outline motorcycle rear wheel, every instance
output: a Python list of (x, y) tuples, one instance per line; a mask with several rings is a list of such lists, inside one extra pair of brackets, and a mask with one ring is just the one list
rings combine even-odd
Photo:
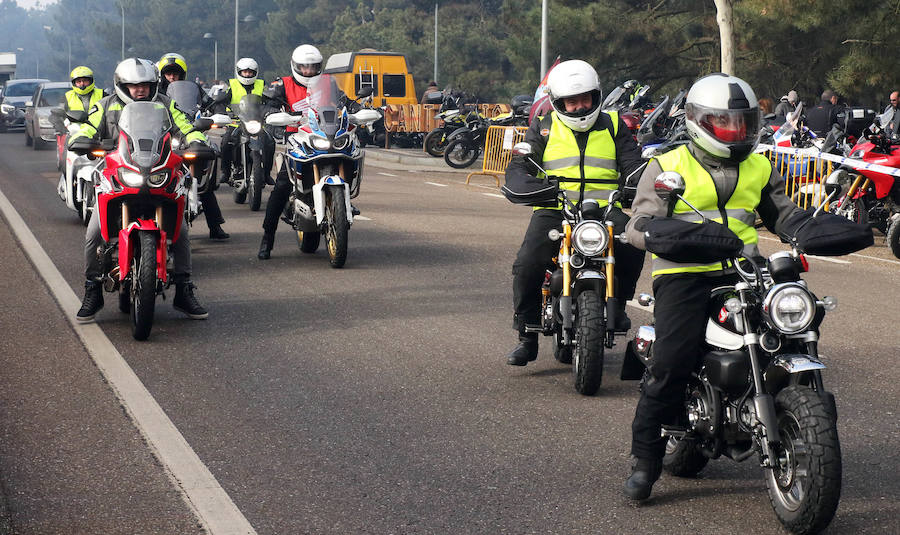
[(449, 143), (444, 150), (444, 158), (446, 163), (451, 167), (460, 169), (471, 166), (478, 158), (480, 154), (480, 149), (472, 146), (467, 140), (462, 140), (458, 139)]
[(554, 336), (554, 342), (553, 354), (555, 359), (559, 362), (565, 364), (572, 364), (572, 348), (569, 346), (563, 345), (562, 341), (563, 339), (561, 329), (563, 328), (560, 326)]
[(780, 451), (775, 452), (775, 468), (766, 470), (766, 484), (771, 504), (780, 522), (793, 533), (800, 534), (818, 533), (826, 528), (834, 516), (840, 498), (842, 471), (841, 453), (835, 419), (821, 396), (809, 387), (792, 385), (779, 392), (775, 400), (779, 435), (782, 441)]
[(576, 391), (583, 395), (590, 396), (594, 395), (600, 387), (602, 380), (605, 347), (604, 343), (606, 327), (604, 323), (603, 306), (603, 301), (595, 290), (584, 290), (578, 295), (576, 303), (575, 342), (573, 371)]
[(437, 128), (426, 134), (423, 143), (424, 151), (434, 157), (443, 157), (446, 143), (443, 129)]
[(886, 240), (893, 254), (896, 258), (900, 259), (900, 219), (894, 219), (889, 226), (886, 236)]
[(684, 439), (679, 439), (670, 436), (666, 444), (665, 453), (663, 460), (663, 468), (669, 473), (678, 477), (695, 477), (707, 464), (709, 460), (697, 447), (696, 440), (688, 438)]
[(156, 236), (149, 232), (139, 232), (139, 239), (140, 250), (136, 252), (132, 261), (131, 273), (132, 277), (131, 297), (132, 335), (137, 340), (146, 340), (149, 336), (153, 323), (154, 317), (157, 274), (157, 243)]
[(346, 261), (348, 249), (348, 240), (349, 222), (347, 218), (345, 197), (343, 189), (332, 188), (329, 193), (329, 205), (326, 215), (327, 222), (326, 241), (331, 268), (342, 268)]
[(248, 197), (251, 211), (259, 211), (261, 203), (262, 194), (265, 184), (264, 170), (261, 163), (257, 164), (254, 162), (252, 175), (249, 180), (248, 189)]
[(298, 246), (303, 253), (311, 254), (316, 252), (320, 244), (321, 236), (321, 232), (306, 232), (298, 230), (297, 235)]

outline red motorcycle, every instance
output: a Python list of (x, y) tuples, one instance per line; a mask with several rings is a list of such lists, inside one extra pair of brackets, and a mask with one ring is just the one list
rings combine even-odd
[(90, 150), (93, 156), (106, 158), (95, 184), (101, 231), (105, 245), (97, 249), (101, 259), (104, 291), (119, 293), (119, 307), (122, 312), (131, 313), (133, 337), (139, 341), (148, 338), (153, 324), (156, 294), (161, 294), (170, 283), (167, 268), (170, 244), (177, 240), (182, 228), (189, 185), (186, 178), (190, 176), (185, 165), (193, 161), (214, 158), (214, 151), (176, 151), (177, 141), (172, 139), (172, 119), (165, 106), (157, 102), (133, 102), (123, 108), (118, 124), (120, 132), (118, 140), (105, 146), (87, 141), (76, 141), (71, 148), (78, 151)]
[[(896, 224), (900, 218), (900, 188), (896, 177), (881, 171), (869, 169), (854, 169), (845, 167), (846, 175), (842, 181), (842, 196), (830, 206), (832, 212), (859, 223), (867, 223), (885, 234), (887, 243), (896, 257), (900, 259), (900, 224)], [(849, 157), (888, 168), (900, 169), (900, 139), (897, 134), (887, 135), (884, 128), (891, 119), (882, 115), (881, 120), (867, 130), (862, 139), (852, 148)]]

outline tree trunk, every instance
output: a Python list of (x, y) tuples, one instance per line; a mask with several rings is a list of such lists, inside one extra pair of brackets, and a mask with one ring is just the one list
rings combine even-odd
[(733, 22), (733, 4), (734, 0), (714, 0), (717, 10), (717, 21), (720, 32), (721, 72), (731, 75), (735, 75), (734, 35)]

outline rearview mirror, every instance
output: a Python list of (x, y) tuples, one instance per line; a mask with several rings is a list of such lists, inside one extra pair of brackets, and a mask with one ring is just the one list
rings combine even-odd
[(368, 124), (373, 123), (381, 119), (381, 115), (378, 111), (371, 109), (363, 109), (350, 115), (349, 118), (351, 124)]
[(87, 122), (88, 117), (88, 113), (83, 110), (69, 110), (66, 114), (66, 116), (71, 122), (76, 123), (82, 123)]
[(200, 131), (205, 131), (210, 129), (214, 124), (212, 119), (205, 117), (199, 117), (193, 121), (193, 125), (194, 129)]
[(659, 198), (667, 202), (671, 202), (675, 198), (683, 194), (686, 186), (683, 178), (679, 173), (672, 171), (666, 171), (661, 173), (655, 178), (654, 187), (656, 194)]

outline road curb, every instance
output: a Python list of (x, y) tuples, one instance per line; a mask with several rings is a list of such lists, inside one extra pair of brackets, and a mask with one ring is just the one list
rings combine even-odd
[[(456, 169), (449, 166), (444, 162), (443, 158), (437, 158), (429, 156), (415, 156), (411, 154), (406, 154), (399, 149), (364, 148), (367, 161), (399, 164), (417, 167), (423, 167), (442, 172), (459, 173), (468, 173), (480, 170), (482, 166), (480, 159), (474, 164), (468, 168), (462, 169)], [(422, 152), (412, 148), (409, 152), (413, 151)]]

